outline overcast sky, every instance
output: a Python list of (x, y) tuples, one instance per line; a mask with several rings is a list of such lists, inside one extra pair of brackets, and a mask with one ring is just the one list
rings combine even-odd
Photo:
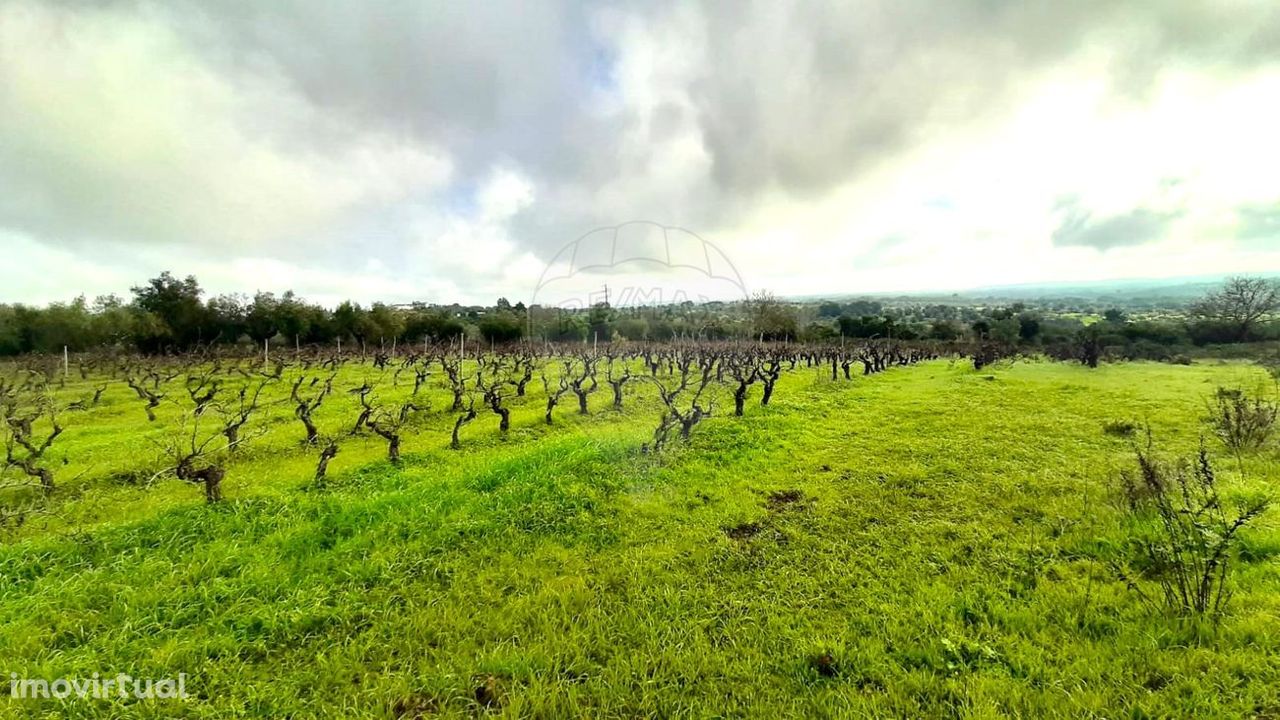
[[(1280, 271), (1280, 3), (1270, 0), (1049, 1), (619, 2), (584, 5), (553, 0), (469, 3), (333, 1), (0, 2), (0, 301), (44, 302), (127, 290), (162, 270), (196, 274), (211, 293), (293, 289), (315, 301), (527, 301), (562, 248), (596, 228), (641, 220), (684, 229), (711, 243), (747, 287), (787, 294), (959, 288), (1008, 283)], [(633, 248), (657, 250), (662, 235), (634, 224)], [(625, 267), (591, 280), (627, 285)]]

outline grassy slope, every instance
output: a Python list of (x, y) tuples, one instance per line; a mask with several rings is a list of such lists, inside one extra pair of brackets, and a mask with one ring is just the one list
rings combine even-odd
[[(1169, 449), (1193, 449), (1204, 398), (1218, 382), (1259, 381), (1242, 366), (1117, 365), (1093, 371), (1065, 365), (1021, 364), (984, 374), (939, 362), (834, 384), (809, 369), (786, 375), (772, 407), (749, 405), (746, 419), (714, 418), (696, 429), (693, 444), (657, 458), (637, 453), (657, 411), (643, 400), (623, 414), (605, 409), (607, 388), (593, 398), (594, 416), (577, 419), (568, 395), (553, 428), (542, 427), (540, 391), (517, 410), (510, 439), (499, 439), (487, 414), (465, 430), (467, 449), (449, 452), (443, 416), (406, 440), (405, 467), (388, 467), (374, 439), (347, 441), (327, 491), (304, 490), (314, 458), (296, 447), (298, 430), (281, 407), (268, 434), (231, 467), (224, 506), (206, 508), (195, 488), (167, 480), (145, 489), (117, 479), (153, 455), (139, 403), (115, 387), (106, 406), (68, 426), (66, 476), (86, 475), (60, 492), (63, 519), (31, 527), (0, 550), (0, 657), (20, 676), (52, 678), (124, 671), (143, 678), (186, 672), (195, 702), (134, 704), (126, 712), (140, 717), (387, 717), (395, 711), (465, 715), (479, 711), (475, 688), (488, 684), (497, 699), (489, 711), (539, 717), (721, 716), (1237, 716), (1280, 713), (1280, 535), (1274, 510), (1248, 537), (1232, 614), (1213, 639), (1181, 627), (1136, 602), (1102, 564), (1120, 538), (1108, 488), (1128, 456), (1125, 443), (1100, 432), (1105, 419), (1148, 419)], [(117, 717), (123, 709), (104, 702), (0, 702), (3, 715)], [(830, 654), (834, 678), (816, 671), (813, 657)], [(795, 503), (770, 499), (771, 492), (799, 490)]]

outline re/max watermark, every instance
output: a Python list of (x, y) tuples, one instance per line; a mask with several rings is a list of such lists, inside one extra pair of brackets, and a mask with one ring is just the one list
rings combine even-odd
[(151, 679), (147, 678), (136, 678), (124, 673), (105, 676), (96, 672), (89, 677), (48, 679), (19, 677), (17, 673), (9, 673), (10, 698), (19, 699), (126, 699), (131, 697), (139, 699), (187, 699), (186, 674), (181, 672), (176, 678)]

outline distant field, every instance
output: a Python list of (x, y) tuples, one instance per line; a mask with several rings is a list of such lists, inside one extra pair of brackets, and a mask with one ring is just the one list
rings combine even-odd
[[(185, 672), (192, 699), (117, 705), (101, 701), (0, 701), (7, 717), (463, 717), (485, 712), (520, 717), (1278, 717), (1280, 711), (1280, 515), (1274, 507), (1245, 538), (1231, 611), (1216, 632), (1179, 623), (1140, 603), (1107, 566), (1121, 542), (1115, 478), (1133, 460), (1127, 442), (1101, 432), (1106, 420), (1149, 422), (1162, 449), (1185, 454), (1197, 446), (1206, 397), (1219, 385), (1271, 386), (1263, 372), (1245, 364), (1115, 364), (1091, 370), (1075, 365), (1023, 362), (976, 371), (962, 362), (934, 361), (834, 383), (824, 368), (784, 373), (772, 404), (761, 408), (757, 386), (740, 419), (724, 397), (686, 445), (642, 455), (660, 408), (645, 384), (631, 385), (624, 411), (612, 410), (604, 382), (584, 417), (568, 395), (547, 427), (539, 379), (513, 404), (512, 429), (504, 439), (487, 410), (462, 430), (463, 449), (449, 450), (448, 392), (431, 380), (432, 409), (405, 434), (403, 465), (390, 466), (383, 441), (370, 434), (344, 439), (325, 489), (311, 488), (316, 452), (301, 446), (302, 429), (284, 404), (256, 421), (269, 432), (247, 443), (228, 468), (223, 504), (206, 506), (197, 487), (164, 476), (147, 486), (171, 414), (148, 424), (138, 398), (115, 382), (96, 408), (65, 414), (66, 434), (50, 452), (58, 461), (57, 516), (32, 520), (0, 544), (0, 656), (19, 677), (87, 677), (96, 672), (162, 678)], [(379, 370), (345, 367), (317, 421), (327, 433), (349, 425), (358, 405), (348, 390)], [(1231, 495), (1277, 488), (1276, 452), (1246, 457), (1251, 484), (1241, 484), (1224, 452), (1219, 467)], [(77, 381), (59, 392), (65, 401), (93, 393), (94, 382)]]

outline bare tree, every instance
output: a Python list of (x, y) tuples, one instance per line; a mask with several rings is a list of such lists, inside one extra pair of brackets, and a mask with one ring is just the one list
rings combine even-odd
[[(839, 366), (846, 380), (851, 380), (851, 365), (856, 362), (856, 358), (841, 351), (839, 355)], [(836, 364), (837, 358), (833, 355), (832, 362), (832, 380), (836, 380)]]
[(208, 447), (208, 443), (214, 439), (216, 435), (209, 436), (203, 444), (197, 444), (193, 433), (192, 442), (188, 452), (180, 456), (175, 468), (175, 475), (182, 480), (203, 485), (207, 503), (219, 502), (222, 498), (221, 483), (225, 477), (225, 468), (219, 463), (199, 462)]
[(1255, 336), (1256, 327), (1262, 319), (1280, 310), (1280, 284), (1273, 280), (1255, 277), (1237, 276), (1228, 278), (1221, 289), (1206, 296), (1192, 305), (1190, 309), (1192, 315), (1205, 320), (1221, 323), (1230, 329), (1235, 340), (1241, 342), (1246, 341)]
[(553, 411), (561, 399), (570, 389), (567, 377), (569, 373), (569, 363), (565, 362), (565, 369), (558, 375), (557, 385), (553, 390), (551, 382), (546, 373), (545, 368), (541, 373), (541, 379), (544, 387), (546, 398), (545, 421), (549, 426), (553, 421)]
[(96, 386), (93, 395), (77, 401), (68, 404), (65, 409), (68, 411), (84, 411), (99, 404), (102, 395), (109, 385), (104, 383)]
[(526, 393), (526, 386), (532, 379), (535, 367), (538, 363), (537, 356), (529, 349), (519, 349), (512, 354), (514, 366), (514, 370), (512, 378), (515, 388), (517, 397), (524, 397)]
[(762, 357), (757, 364), (756, 375), (762, 382), (764, 386), (761, 401), (761, 406), (767, 406), (772, 398), (775, 386), (781, 375), (781, 359), (775, 351)]
[(327, 473), (329, 463), (339, 452), (339, 446), (334, 438), (326, 438), (320, 453), (318, 462), (314, 477), (315, 482), (317, 486), (323, 486)]
[(463, 367), (464, 361), (462, 357), (450, 358), (443, 355), (438, 359), (448, 379), (453, 396), (453, 402), (450, 409), (454, 411), (463, 410), (463, 402), (467, 389), (467, 381)]
[[(39, 481), (40, 486), (46, 493), (54, 490), (54, 475), (52, 470), (42, 462), (45, 454), (63, 431), (52, 404), (47, 398), (41, 396), (31, 408), (20, 409), (13, 405), (5, 406), (4, 419), (6, 428), (5, 455), (6, 466), (19, 468), (26, 476)], [(43, 439), (39, 439), (34, 428), (41, 418), (47, 418), (50, 427)]]
[(193, 408), (189, 415), (184, 414), (177, 431), (165, 447), (171, 468), (177, 478), (184, 481), (202, 485), (207, 503), (215, 503), (222, 499), (221, 484), (226, 474), (224, 464), (218, 456), (218, 450), (212, 443), (223, 435), (221, 431), (202, 434), (200, 426), (203, 414)]
[(276, 381), (271, 378), (261, 380), (251, 394), (247, 386), (241, 388), (238, 394), (236, 407), (226, 406), (220, 408), (224, 422), (222, 433), (227, 440), (229, 452), (234, 452), (239, 444), (239, 433), (255, 411), (259, 408), (262, 392), (269, 385)]
[[(203, 393), (192, 393), (192, 406), (185, 408), (177, 431), (164, 447), (174, 474), (180, 480), (202, 485), (207, 503), (216, 503), (223, 499), (221, 485), (226, 475), (226, 464), (231, 454), (241, 445), (251, 439), (240, 431), (258, 408), (263, 388), (276, 381), (268, 375), (264, 380), (260, 381), (252, 395), (245, 386), (239, 393), (236, 407), (226, 403), (203, 400)], [(220, 417), (222, 423), (211, 431), (202, 429), (202, 424), (212, 413)]]
[[(329, 377), (322, 382), (320, 376), (312, 376), (308, 384), (306, 375), (300, 376), (295, 382), (291, 391), (291, 399), (295, 404), (295, 415), (304, 426), (307, 433), (306, 444), (315, 444), (319, 433), (313, 419), (313, 414), (322, 404), (324, 400), (332, 391), (332, 382), (337, 373), (336, 369)], [(308, 387), (303, 389), (304, 384)]]
[(794, 308), (775, 296), (770, 292), (761, 290), (755, 293), (747, 303), (746, 308), (750, 316), (754, 335), (762, 340), (786, 340), (795, 338), (797, 325)]
[(361, 406), (361, 411), (357, 419), (350, 432), (353, 435), (357, 434), (367, 423), (370, 418), (373, 414), (375, 409), (371, 403), (370, 396), (375, 387), (366, 380), (360, 387), (350, 390), (349, 393), (357, 395)]
[(737, 354), (721, 362), (721, 367), (726, 368), (731, 377), (737, 382), (734, 393), (735, 416), (742, 416), (744, 412), (744, 405), (750, 386), (760, 379), (760, 367), (750, 358), (743, 354)]
[(510, 382), (499, 365), (494, 365), (491, 376), (486, 380), (481, 372), (477, 374), (476, 387), (482, 394), (483, 400), (500, 419), (499, 431), (504, 433), (509, 430), (511, 410), (505, 406), (506, 396), (504, 389)]
[[(684, 348), (673, 353), (672, 362), (679, 372), (665, 381), (655, 377), (646, 378), (657, 388), (660, 399), (666, 408), (654, 433), (654, 450), (661, 450), (669, 439), (670, 433), (678, 427), (681, 439), (688, 440), (693, 427), (706, 417), (712, 415), (713, 407), (711, 403), (703, 404), (704, 395), (714, 380), (717, 356), (711, 352), (692, 348)], [(695, 365), (697, 372), (696, 380), (694, 374)]]
[(159, 392), (160, 378), (158, 374), (148, 376), (153, 382), (151, 387), (147, 387), (145, 380), (131, 374), (126, 376), (126, 382), (130, 388), (134, 390), (140, 399), (146, 401), (145, 409), (149, 423), (156, 420), (155, 410), (167, 395)]
[(450, 447), (455, 450), (460, 449), (460, 439), (459, 434), (462, 427), (474, 420), (477, 416), (475, 408), (475, 398), (473, 394), (468, 396), (468, 401), (466, 406), (461, 409), (461, 412), (455, 421), (451, 437)]
[[(579, 353), (577, 360), (579, 364), (580, 371), (570, 372), (569, 383), (571, 389), (578, 399), (579, 413), (585, 415), (589, 413), (588, 406), (588, 396), (598, 390), (597, 367), (599, 357), (589, 352)], [(566, 364), (566, 372), (569, 372), (569, 366)], [(586, 384), (589, 379), (590, 384)]]
[(408, 420), (411, 414), (420, 408), (409, 401), (401, 405), (399, 411), (394, 413), (383, 407), (378, 407), (373, 416), (367, 422), (367, 426), (376, 434), (388, 442), (388, 459), (393, 464), (400, 463), (401, 437), (401, 430)]
[(617, 362), (621, 367), (621, 372), (614, 374), (615, 357), (611, 354), (608, 358), (606, 378), (613, 391), (613, 407), (620, 410), (623, 406), (623, 392), (625, 384), (633, 377), (626, 361), (626, 357)]
[(412, 367), (415, 374), (414, 385), (412, 395), (416, 397), (430, 375), (429, 368), (429, 360), (423, 359), (420, 364), (416, 363)]
[(220, 389), (221, 381), (213, 377), (218, 368), (214, 367), (200, 372), (188, 373), (184, 382), (184, 386), (195, 407), (195, 413), (200, 414), (215, 398)]

